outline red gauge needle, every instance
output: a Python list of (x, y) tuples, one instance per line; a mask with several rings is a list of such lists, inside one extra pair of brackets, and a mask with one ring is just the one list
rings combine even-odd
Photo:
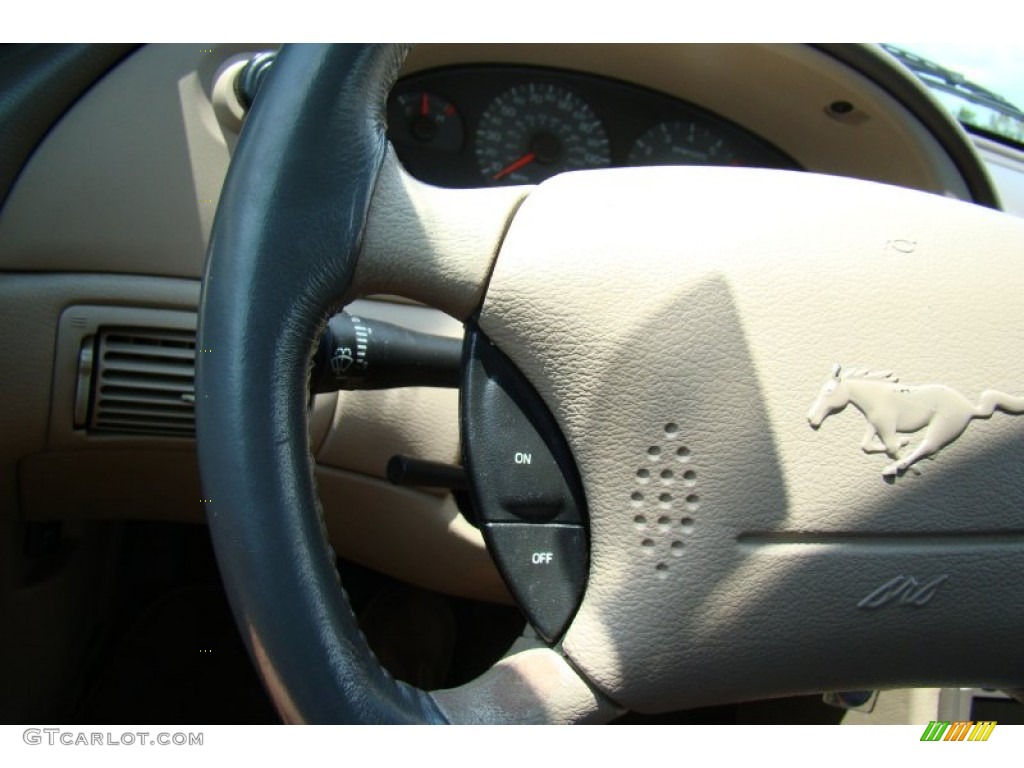
[(425, 117), (428, 116), (429, 110), (427, 92), (421, 93), (420, 108), (421, 115)]
[(492, 177), (492, 180), (499, 180), (506, 176), (536, 160), (536, 155), (534, 152), (530, 152), (504, 168)]

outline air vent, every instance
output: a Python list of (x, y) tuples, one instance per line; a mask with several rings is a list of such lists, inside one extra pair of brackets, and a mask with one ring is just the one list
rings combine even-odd
[(91, 408), (90, 430), (99, 432), (188, 437), (195, 435), (194, 394), (194, 378), (196, 339), (194, 331), (132, 328), (100, 328), (96, 351), (96, 375)]

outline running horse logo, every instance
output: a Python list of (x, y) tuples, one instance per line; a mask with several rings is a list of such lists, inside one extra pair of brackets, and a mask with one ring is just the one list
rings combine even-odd
[[(845, 372), (837, 362), (806, 416), (811, 427), (817, 430), (827, 417), (842, 410), (851, 403), (863, 414), (868, 423), (861, 447), (865, 453), (884, 453), (894, 460), (883, 469), (883, 476), (892, 477), (905, 471), (921, 459), (933, 456), (960, 436), (974, 419), (988, 419), (997, 409), (1013, 415), (1024, 413), (1024, 397), (1017, 397), (993, 390), (982, 392), (977, 406), (952, 388), (941, 385), (906, 386), (901, 384), (891, 371), (871, 371), (856, 368)], [(925, 429), (921, 441), (905, 456), (900, 455), (901, 451), (911, 440), (900, 435), (917, 432)]]

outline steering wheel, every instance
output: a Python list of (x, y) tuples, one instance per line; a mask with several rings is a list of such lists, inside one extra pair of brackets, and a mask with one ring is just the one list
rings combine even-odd
[[(951, 684), (1015, 687), (1024, 683), (1018, 640), (1024, 632), (1024, 418), (1023, 357), (1024, 222), (979, 206), (875, 183), (805, 173), (729, 168), (646, 168), (565, 174), (533, 188), (452, 191), (427, 187), (403, 173), (385, 137), (384, 103), (405, 54), (400, 46), (308, 46), (282, 50), (241, 136), (220, 201), (203, 285), (197, 379), (198, 450), (210, 528), (234, 615), (260, 674), (284, 720), (296, 722), (579, 722), (608, 720), (623, 709), (652, 712), (815, 691)], [(402, 294), (469, 321), (519, 370), (545, 404), (572, 454), (588, 507), (589, 568), (582, 600), (568, 627), (550, 642), (524, 640), (484, 676), (458, 689), (427, 693), (390, 679), (367, 648), (340, 586), (317, 497), (307, 435), (308, 365), (324, 322), (343, 302), (372, 293)]]

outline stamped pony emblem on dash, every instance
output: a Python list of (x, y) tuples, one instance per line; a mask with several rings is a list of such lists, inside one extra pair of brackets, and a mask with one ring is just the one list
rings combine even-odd
[[(871, 371), (864, 369), (852, 369), (845, 372), (837, 362), (807, 414), (809, 425), (816, 431), (828, 417), (852, 404), (863, 414), (868, 423), (860, 448), (866, 453), (884, 453), (894, 461), (883, 469), (882, 476), (893, 477), (904, 472), (922, 459), (932, 457), (963, 434), (973, 419), (988, 419), (997, 409), (1013, 415), (1024, 413), (1024, 397), (1018, 397), (992, 390), (983, 391), (976, 405), (952, 388), (935, 384), (912, 386), (901, 384), (891, 371)], [(900, 435), (915, 433), (924, 430), (922, 439), (905, 454), (900, 453), (911, 443), (910, 439)]]

